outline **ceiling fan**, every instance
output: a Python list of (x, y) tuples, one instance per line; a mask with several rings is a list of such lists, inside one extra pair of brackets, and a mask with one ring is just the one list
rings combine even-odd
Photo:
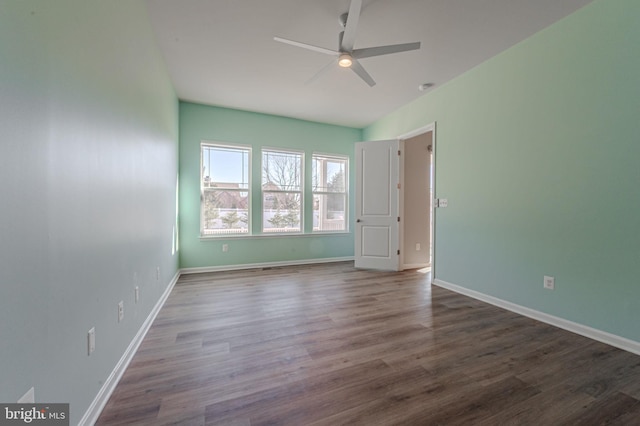
[[(370, 86), (373, 87), (376, 83), (360, 63), (359, 59), (396, 53), (420, 49), (421, 42), (417, 42), (389, 45), (365, 48), (354, 49), (354, 45), (358, 23), (362, 5), (362, 0), (351, 0), (349, 11), (340, 16), (340, 22), (344, 29), (339, 35), (339, 47), (338, 51), (278, 37), (274, 37), (274, 40), (280, 42), (336, 57), (339, 66), (353, 70), (356, 74)], [(333, 60), (323, 68), (307, 82), (313, 81), (335, 64)]]

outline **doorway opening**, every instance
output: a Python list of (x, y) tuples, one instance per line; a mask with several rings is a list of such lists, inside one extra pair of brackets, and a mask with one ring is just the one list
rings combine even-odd
[(399, 137), (402, 151), (400, 171), (401, 187), (399, 202), (400, 215), (402, 218), (400, 230), (400, 246), (401, 250), (400, 263), (400, 270), (430, 268), (433, 276), (434, 257), (434, 212), (433, 208), (435, 168), (435, 123)]

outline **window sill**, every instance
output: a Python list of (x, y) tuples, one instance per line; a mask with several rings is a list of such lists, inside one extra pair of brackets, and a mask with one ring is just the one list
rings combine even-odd
[(267, 233), (263, 234), (243, 235), (231, 235), (201, 236), (198, 238), (203, 242), (225, 240), (230, 239), (234, 240), (243, 239), (252, 239), (275, 238), (292, 238), (309, 237), (328, 236), (326, 237), (335, 236), (344, 236), (353, 234), (349, 231), (327, 231), (323, 232), (317, 231), (318, 232), (308, 233), (271, 234)]

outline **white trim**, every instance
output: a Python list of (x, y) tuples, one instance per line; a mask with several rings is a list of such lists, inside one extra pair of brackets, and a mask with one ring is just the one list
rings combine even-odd
[(345, 161), (349, 162), (349, 155), (345, 154), (329, 153), (325, 152), (313, 151), (312, 153), (312, 157), (315, 156), (324, 157), (330, 159), (347, 160)]
[(251, 150), (253, 146), (250, 144), (246, 144), (234, 142), (220, 141), (205, 139), (200, 140), (201, 146), (204, 145), (215, 147), (238, 149), (238, 148)]
[(82, 426), (95, 424), (105, 406), (140, 345), (153, 322), (174, 287), (180, 276), (180, 271), (177, 271), (175, 275), (131, 342), (89, 407), (78, 424)]
[(437, 125), (435, 121), (426, 127), (431, 127), (432, 135), (431, 170), (431, 210), (430, 239), (430, 258), (432, 279), (435, 279), (436, 275), (436, 218), (436, 210), (434, 200), (437, 189), (436, 182), (436, 174), (437, 158), (436, 154), (437, 142)]
[(329, 263), (349, 261), (353, 261), (355, 257), (351, 256), (345, 257), (328, 258), (314, 259), (309, 259), (286, 261), (282, 261), (258, 263), (244, 264), (203, 267), (185, 268), (180, 271), (181, 274), (189, 274), (213, 272), (227, 271), (273, 267), (291, 266), (311, 264)]
[(404, 245), (405, 239), (405, 192), (406, 189), (405, 184), (405, 151), (406, 147), (405, 140), (399, 138), (398, 141), (399, 156), (398, 171), (398, 178), (399, 184), (397, 202), (397, 209), (399, 221), (398, 226), (398, 248), (399, 252), (398, 261), (398, 271), (401, 271), (405, 269), (405, 249)]
[(574, 333), (589, 338), (624, 350), (635, 354), (640, 355), (640, 342), (632, 340), (574, 322), (542, 312), (510, 302), (450, 283), (435, 278), (432, 283), (438, 286), (473, 298), (490, 304), (516, 313), (551, 325)]
[(409, 139), (422, 134), (426, 133), (430, 131), (435, 131), (435, 122), (433, 122), (429, 124), (399, 136), (397, 138), (402, 140), (407, 139)]
[(280, 238), (293, 237), (297, 238), (302, 237), (331, 236), (341, 236), (350, 235), (352, 231), (347, 230), (343, 231), (313, 231), (310, 233), (301, 233), (297, 232), (293, 233), (275, 233), (271, 234), (267, 233), (250, 235), (246, 234), (224, 234), (205, 236), (200, 236), (199, 239), (202, 242), (219, 242), (223, 240), (253, 239), (254, 238), (258, 239), (267, 238)]

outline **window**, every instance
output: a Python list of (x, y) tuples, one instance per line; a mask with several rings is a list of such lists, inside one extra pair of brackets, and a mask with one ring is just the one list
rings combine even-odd
[(348, 214), (347, 209), (348, 167), (348, 157), (343, 157), (314, 154), (312, 159), (313, 171), (313, 232), (346, 231)]
[(201, 236), (212, 236), (242, 234), (248, 234), (250, 230), (250, 167), (251, 149), (247, 147), (231, 146), (203, 143), (201, 147)]
[[(305, 169), (305, 152), (291, 149), (265, 148), (260, 151), (261, 164), (257, 152), (252, 152), (251, 146), (201, 141), (201, 177), (200, 234), (202, 238), (218, 237), (223, 238), (260, 234), (265, 235), (279, 235), (302, 234), (306, 231), (315, 233), (348, 232), (348, 171), (349, 157), (341, 155), (313, 153), (311, 167)], [(262, 196), (262, 211), (252, 211), (251, 202)], [(305, 188), (313, 191), (305, 195)], [(258, 180), (256, 173), (262, 174)]]
[(303, 154), (299, 152), (275, 150), (262, 150), (262, 165), (263, 221), (263, 233), (297, 233), (302, 232), (302, 196)]

